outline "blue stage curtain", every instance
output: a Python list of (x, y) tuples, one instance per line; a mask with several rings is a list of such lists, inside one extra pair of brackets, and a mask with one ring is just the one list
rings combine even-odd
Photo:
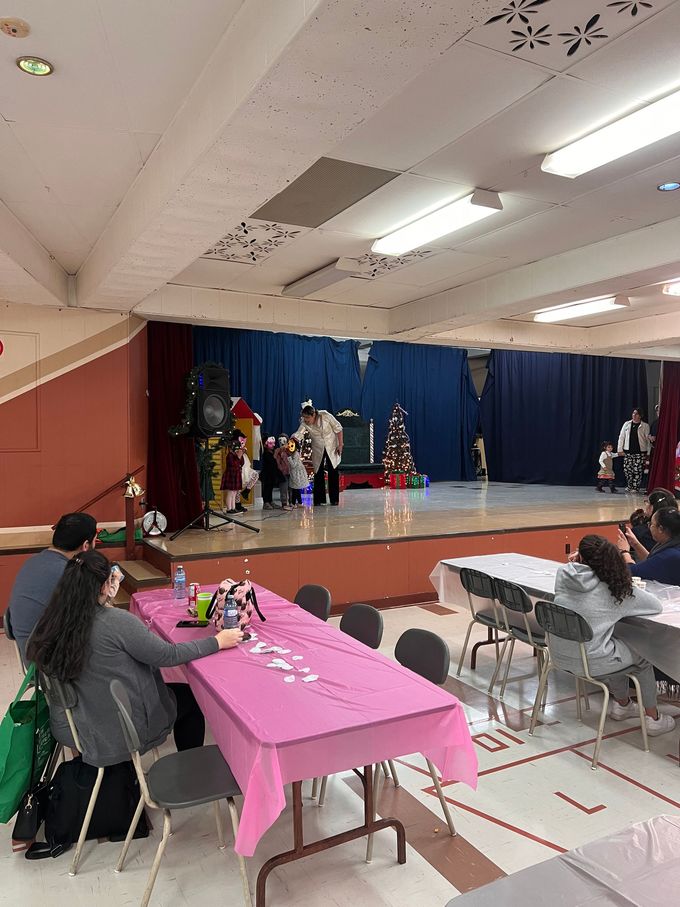
[(638, 360), (565, 354), (494, 350), (491, 354), (488, 366), (489, 372), (481, 400), (482, 424), (489, 479), (502, 482), (571, 485), (594, 485), (602, 443), (609, 440), (616, 446), (620, 429), (635, 407), (646, 408), (647, 388), (645, 362)]
[(289, 334), (225, 328), (195, 327), (193, 333), (195, 365), (209, 360), (220, 363), (229, 371), (232, 396), (242, 396), (253, 410), (263, 417), (263, 430), (269, 434), (290, 433), (299, 426), (300, 403), (311, 397), (315, 406), (336, 413), (347, 408), (358, 411), (361, 395), (361, 385), (357, 340), (337, 341), (327, 337), (311, 337)]
[(364, 419), (375, 419), (375, 460), (381, 459), (386, 437), (388, 421), (394, 403), (398, 402), (408, 413), (405, 420), (416, 467), (435, 481), (452, 480), (471, 480), (475, 478), (471, 449), (479, 417), (479, 407), (468, 365), (466, 351), (454, 348), (381, 341), (375, 341), (372, 346), (364, 378), (361, 412)]

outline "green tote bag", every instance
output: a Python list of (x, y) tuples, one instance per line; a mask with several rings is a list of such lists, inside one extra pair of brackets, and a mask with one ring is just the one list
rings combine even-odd
[(27, 793), (36, 777), (40, 777), (53, 746), (49, 720), (49, 709), (42, 691), (34, 688), (32, 697), (27, 700), (22, 700), (30, 684), (35, 682), (35, 668), (31, 665), (20, 688), (0, 724), (0, 822), (7, 823), (16, 812), (23, 797)]

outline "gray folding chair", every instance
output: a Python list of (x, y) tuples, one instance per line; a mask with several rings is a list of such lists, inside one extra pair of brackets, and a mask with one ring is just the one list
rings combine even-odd
[[(485, 573), (469, 568), (462, 568), (460, 572), (461, 583), (467, 594), (471, 616), (464, 642), (456, 675), (460, 676), (473, 625), (478, 624), (487, 628), (489, 636), (488, 643), (495, 642), (496, 666), (488, 690), (490, 694), (496, 682), (501, 665), (501, 661), (499, 649), (499, 632), (505, 632), (509, 637), (509, 628), (504, 610), (498, 606), (493, 578)], [(473, 603), (473, 596), (491, 602), (490, 607), (478, 610)], [(473, 650), (473, 656), (477, 646), (488, 644), (484, 642), (476, 645)], [(507, 644), (507, 636), (503, 643)]]
[(330, 615), (331, 605), (331, 594), (324, 586), (312, 584), (306, 584), (301, 587), (295, 595), (294, 602), (304, 610), (323, 621), (327, 621)]
[[(138, 822), (145, 806), (163, 811), (163, 831), (140, 907), (148, 905), (171, 830), (171, 809), (182, 809), (213, 802), (220, 850), (225, 848), (224, 832), (218, 800), (225, 799), (229, 807), (234, 837), (238, 834), (239, 821), (234, 798), (241, 795), (241, 791), (229, 767), (215, 745), (199, 747), (163, 756), (154, 763), (146, 774), (143, 769), (140, 752), (140, 741), (132, 719), (132, 710), (127, 692), (120, 680), (111, 680), (110, 691), (117, 708), (122, 731), (135, 768), (141, 791), (140, 800), (122, 849), (115, 871), (121, 872)], [(252, 905), (244, 857), (238, 855), (245, 905)]]
[(22, 656), (21, 651), (14, 635), (11, 624), (9, 609), (6, 609), (3, 615), (3, 626), (6, 637), (14, 643), (15, 650), (20, 671), (25, 675), (27, 669), (26, 664)]
[[(350, 606), (342, 615), (339, 626), (340, 630), (360, 642), (373, 649), (378, 649), (381, 643), (383, 634), (383, 618), (379, 610), (366, 604), (358, 603)], [(382, 763), (382, 769), (386, 778), (391, 774), (395, 787), (400, 787), (396, 770), (393, 761), (389, 759), (389, 771), (386, 763)], [(327, 785), (327, 775), (322, 780), (318, 803), (319, 808), (324, 805)], [(314, 786), (312, 792), (314, 796)]]
[[(597, 767), (609, 700), (609, 690), (602, 677), (596, 679), (591, 674), (585, 644), (593, 639), (592, 629), (588, 623), (580, 614), (556, 604), (547, 602), (537, 602), (535, 609), (536, 619), (545, 632), (549, 651), (552, 636), (578, 644), (583, 668), (582, 672), (571, 672), (554, 664), (550, 656), (545, 660), (541, 672), (539, 684), (532, 712), (529, 734), (534, 734), (540, 708), (543, 703), (549, 673), (553, 670), (558, 669), (574, 675), (577, 681), (577, 716), (582, 721), (582, 684), (587, 682), (603, 690), (603, 702), (599, 720), (596, 742), (591, 767), (594, 771)], [(644, 752), (649, 751), (644, 709), (639, 682), (635, 674), (631, 673), (627, 675), (635, 687), (639, 712)]]
[[(70, 682), (63, 682), (42, 672), (40, 674), (41, 685), (45, 693), (48, 703), (59, 705), (64, 711), (76, 749), (82, 753), (82, 748), (78, 732), (73, 717), (73, 709), (77, 706), (78, 700), (76, 690)], [(92, 817), (101, 786), (105, 770), (103, 766), (97, 766), (97, 774), (86, 812), (83, 821), (69, 871), (70, 876), (76, 875)], [(133, 832), (136, 827), (136, 821), (133, 826)]]
[[(545, 633), (532, 628), (528, 617), (533, 610), (533, 605), (527, 593), (519, 585), (502, 579), (493, 578), (497, 602), (510, 613), (506, 615), (510, 633), (508, 655), (499, 698), (503, 701), (507, 683), (516, 640), (525, 643), (533, 648), (537, 657), (537, 667), (539, 678), (542, 670), (543, 662), (547, 647)], [(503, 643), (500, 659), (502, 664), (508, 640)], [(521, 621), (519, 627), (516, 621)]]

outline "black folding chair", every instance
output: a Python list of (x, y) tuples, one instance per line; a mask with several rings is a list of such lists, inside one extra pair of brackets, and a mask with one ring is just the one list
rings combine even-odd
[(301, 587), (295, 595), (294, 602), (309, 613), (323, 621), (327, 621), (329, 617), (331, 608), (331, 595), (328, 589), (323, 586), (314, 584), (306, 584)]
[[(487, 628), (489, 637), (486, 643), (477, 643), (473, 650), (473, 659), (477, 646), (495, 642), (496, 666), (488, 690), (490, 694), (496, 682), (501, 665), (501, 659), (499, 649), (499, 632), (504, 632), (509, 635), (509, 629), (503, 609), (498, 606), (493, 578), (489, 575), (471, 568), (462, 568), (460, 572), (461, 583), (467, 594), (471, 616), (464, 642), (456, 675), (460, 676), (473, 625), (478, 624)], [(491, 603), (490, 607), (478, 610), (473, 603), (473, 596)]]
[[(506, 615), (510, 634), (508, 655), (499, 699), (503, 700), (505, 692), (516, 640), (525, 643), (533, 648), (537, 656), (537, 667), (539, 678), (542, 670), (543, 660), (547, 645), (544, 632), (532, 629), (528, 616), (533, 612), (533, 603), (523, 588), (516, 584), (503, 579), (493, 578), (497, 602), (511, 613)], [(505, 641), (501, 655), (501, 664), (508, 641)], [(515, 614), (520, 616), (514, 620)], [(517, 625), (518, 620), (522, 623)]]

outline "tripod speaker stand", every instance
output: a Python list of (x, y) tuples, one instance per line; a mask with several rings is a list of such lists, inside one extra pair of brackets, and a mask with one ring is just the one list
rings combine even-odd
[[(208, 531), (219, 529), (223, 526), (232, 523), (259, 534), (260, 529), (237, 519), (232, 518), (214, 510), (210, 506), (210, 502), (206, 498), (202, 512), (188, 524), (170, 536), (170, 541), (173, 541), (186, 531), (193, 528), (198, 528)], [(208, 439), (203, 439), (203, 456), (204, 462), (206, 457), (208, 446)], [(219, 519), (219, 523), (211, 523), (211, 517)], [(209, 496), (204, 490), (204, 498)]]

